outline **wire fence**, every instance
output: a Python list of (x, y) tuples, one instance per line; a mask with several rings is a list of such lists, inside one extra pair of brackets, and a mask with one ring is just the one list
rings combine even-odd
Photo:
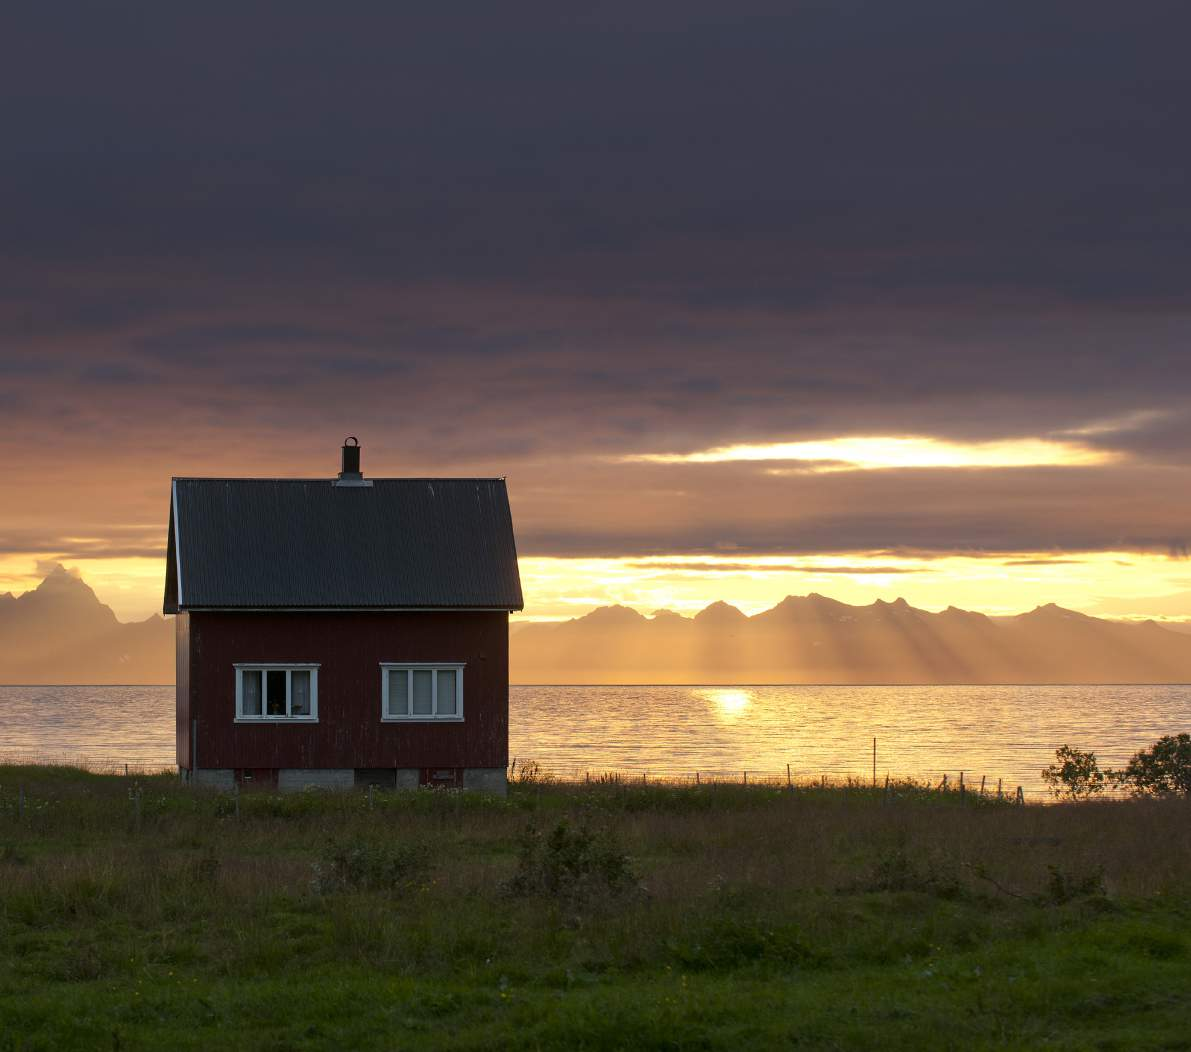
[[(799, 789), (879, 789), (913, 786), (919, 789), (964, 794), (988, 798), (1028, 798), (1043, 801), (1055, 798), (1049, 789), (1024, 786), (1009, 779), (956, 770), (933, 773), (901, 774), (882, 772), (878, 776), (840, 769), (815, 773), (795, 770), (792, 766), (781, 770), (769, 768), (710, 768), (698, 769), (658, 768), (618, 769), (544, 766), (532, 760), (520, 761), (514, 759), (507, 770), (509, 782), (524, 784), (597, 784), (681, 786), (730, 786)], [(1111, 794), (1116, 788), (1105, 790)]]

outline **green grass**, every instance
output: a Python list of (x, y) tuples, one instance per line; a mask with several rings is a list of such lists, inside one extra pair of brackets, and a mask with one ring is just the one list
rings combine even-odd
[[(234, 799), (182, 789), (170, 778), (113, 779), (64, 768), (0, 768), (0, 1050), (122, 1049), (528, 1049), (948, 1048), (1191, 1049), (1191, 803), (1179, 800), (1018, 807), (899, 787), (887, 803), (880, 792), (731, 786), (515, 784), (507, 801), (444, 792), (365, 794), (251, 794)], [(17, 783), (27, 787), (26, 814), (17, 817)], [(141, 787), (139, 823), (128, 790)]]

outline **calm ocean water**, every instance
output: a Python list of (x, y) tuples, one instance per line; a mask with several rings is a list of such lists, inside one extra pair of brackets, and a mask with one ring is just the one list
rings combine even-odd
[[(693, 775), (736, 777), (783, 773), (788, 762), (797, 777), (872, 775), (872, 737), (877, 737), (877, 776), (956, 777), (962, 769), (969, 781), (1004, 779), (1006, 784), (1040, 790), (1039, 772), (1061, 743), (1095, 750), (1103, 764), (1119, 764), (1161, 735), (1191, 730), (1191, 685), (1167, 686), (969, 686), (891, 687), (773, 686), (748, 687), (600, 686), (511, 687), (510, 756), (567, 775), (613, 770), (662, 776)], [(173, 686), (0, 686), (0, 756), (81, 760), (91, 763), (173, 764)]]

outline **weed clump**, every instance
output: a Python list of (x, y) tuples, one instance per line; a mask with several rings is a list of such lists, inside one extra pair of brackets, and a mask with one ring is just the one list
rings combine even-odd
[(408, 844), (372, 844), (358, 840), (345, 844), (329, 841), (320, 857), (313, 864), (312, 890), (319, 894), (365, 890), (390, 890), (413, 881), (424, 866), (424, 853), (419, 846)]
[(867, 873), (842, 890), (856, 892), (920, 892), (942, 898), (955, 898), (962, 892), (962, 885), (953, 867), (944, 862), (928, 858), (920, 862), (900, 846), (881, 853), (873, 862)]
[(786, 968), (822, 968), (828, 961), (827, 955), (807, 943), (800, 932), (794, 926), (761, 922), (760, 920), (719, 917), (704, 925), (695, 925), (692, 935), (670, 941), (668, 948), (673, 958), (682, 968), (692, 971), (723, 971), (764, 964)]
[(1081, 873), (1069, 873), (1058, 865), (1048, 865), (1048, 876), (1046, 888), (1038, 898), (1046, 905), (1062, 905), (1078, 899), (1103, 899), (1108, 894), (1103, 866), (1097, 866), (1090, 871)]
[(542, 895), (573, 900), (584, 899), (597, 895), (619, 895), (637, 886), (630, 858), (607, 832), (592, 831), (586, 824), (574, 828), (563, 818), (549, 833), (543, 834), (531, 823), (522, 835), (519, 847), (518, 869), (505, 888), (513, 895)]
[(4, 864), (18, 866), (28, 865), (29, 859), (27, 853), (18, 846), (10, 843), (0, 843), (0, 864)]

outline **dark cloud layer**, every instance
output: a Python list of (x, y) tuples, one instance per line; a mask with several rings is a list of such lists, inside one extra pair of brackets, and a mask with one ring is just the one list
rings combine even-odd
[[(0, 414), (0, 465), (22, 494), (0, 522), (8, 537), (47, 537), (41, 550), (79, 554), (72, 527), (151, 522), (163, 516), (163, 480), (173, 473), (330, 472), (334, 444), (349, 431), (365, 437), (366, 463), (383, 472), (486, 471), (511, 475), (525, 552), (547, 554), (877, 549), (1037, 551), (1128, 546), (1180, 550), (1191, 531), (1184, 464), (1191, 450), (1191, 197), (1191, 68), (1183, 56), (1191, 12), (1176, 2), (948, 3), (941, 0), (694, 4), (555, 5), (225, 4), (33, 5), (9, 18), (0, 52)], [(773, 478), (751, 466), (609, 467), (600, 457), (841, 434), (929, 434), (972, 440), (1058, 433), (1145, 411), (1132, 428), (1083, 436), (1130, 459), (1096, 471), (931, 472)], [(110, 551), (149, 551), (150, 541), (108, 531)]]

